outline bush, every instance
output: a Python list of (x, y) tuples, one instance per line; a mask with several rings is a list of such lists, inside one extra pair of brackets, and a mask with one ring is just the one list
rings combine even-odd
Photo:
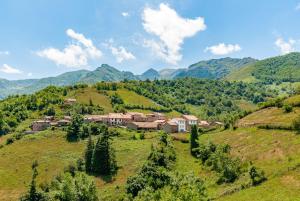
[(19, 132), (20, 133), (16, 133), (14, 136), (15, 140), (20, 140), (23, 136), (23, 134)]
[(56, 113), (55, 110), (53, 106), (50, 107), (46, 110), (44, 114), (50, 116), (55, 116)]
[(171, 142), (167, 134), (163, 133), (160, 138), (159, 144), (156, 146), (152, 146), (151, 152), (146, 163), (145, 163), (140, 171), (136, 175), (129, 177), (127, 181), (126, 188), (127, 193), (134, 197), (136, 197), (139, 193), (141, 191), (146, 188), (150, 188), (156, 190), (161, 188), (169, 184), (170, 184), (170, 178), (169, 171), (172, 165), (176, 159), (176, 155)]
[(16, 138), (10, 137), (8, 139), (7, 137), (6, 144), (7, 145), (14, 143), (15, 139)]
[(251, 181), (252, 185), (254, 186), (258, 185), (267, 180), (267, 177), (266, 179), (264, 171), (260, 170), (259, 170), (254, 166), (252, 166), (249, 170), (249, 174)]
[(140, 138), (141, 140), (145, 139), (145, 133), (143, 132), (140, 133)]
[(237, 159), (230, 158), (229, 154), (230, 150), (230, 146), (226, 144), (224, 145), (216, 145), (210, 142), (206, 145), (200, 144), (198, 148), (196, 149), (197, 153), (197, 158), (199, 158), (202, 162), (204, 164), (209, 167), (210, 167), (210, 169), (219, 173), (219, 178), (217, 182), (218, 184), (225, 183), (229, 183), (233, 182), (238, 178), (241, 173), (241, 165), (239, 160)]
[(283, 110), (285, 113), (289, 113), (293, 111), (293, 107), (292, 106), (288, 104), (284, 104), (282, 108), (283, 108)]

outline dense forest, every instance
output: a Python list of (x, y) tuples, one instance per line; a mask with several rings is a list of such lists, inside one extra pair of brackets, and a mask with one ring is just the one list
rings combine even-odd
[(203, 118), (224, 120), (225, 116), (230, 115), (243, 115), (243, 111), (235, 104), (235, 100), (244, 100), (255, 104), (266, 101), (269, 98), (276, 96), (276, 92), (268, 89), (262, 84), (248, 84), (240, 82), (231, 82), (215, 80), (211, 80), (191, 78), (182, 78), (184, 79), (168, 80), (142, 81), (131, 81), (125, 84), (126, 89), (132, 90), (141, 95), (148, 97), (164, 107), (171, 108), (182, 113), (192, 113), (187, 105), (197, 106), (197, 110), (200, 110)]

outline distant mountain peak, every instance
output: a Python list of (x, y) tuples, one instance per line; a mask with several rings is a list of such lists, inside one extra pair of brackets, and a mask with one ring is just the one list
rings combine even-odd
[(139, 76), (141, 80), (142, 79), (143, 80), (148, 79), (152, 80), (160, 78), (160, 75), (158, 71), (152, 68), (149, 69), (143, 73), (143, 74)]

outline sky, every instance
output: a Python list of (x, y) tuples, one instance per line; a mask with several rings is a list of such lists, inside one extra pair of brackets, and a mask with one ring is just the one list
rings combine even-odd
[(0, 0), (0, 78), (12, 80), (17, 79), (28, 79), (55, 76), (65, 72), (83, 69), (93, 70), (105, 63), (124, 71), (130, 71), (136, 74), (140, 74), (150, 68), (158, 70), (166, 68), (185, 68), (196, 62), (215, 58), (230, 57), (236, 58), (251, 57), (259, 59), (285, 54), (295, 51), (300, 51), (300, 0), (162, 0), (85, 0), (28, 0), (24, 1), (14, 0)]

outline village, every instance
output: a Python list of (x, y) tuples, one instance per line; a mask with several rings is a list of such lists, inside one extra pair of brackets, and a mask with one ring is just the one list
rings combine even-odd
[[(211, 122), (200, 120), (194, 115), (181, 115), (180, 117), (172, 118), (167, 118), (165, 114), (157, 112), (146, 114), (139, 112), (129, 112), (125, 113), (110, 113), (103, 115), (84, 115), (83, 117), (85, 123), (100, 123), (105, 124), (108, 126), (117, 126), (126, 128), (134, 130), (140, 130), (151, 131), (162, 130), (168, 133), (184, 133), (190, 131), (192, 126), (196, 125), (199, 127), (206, 128), (217, 125), (222, 125), (222, 122)], [(68, 126), (72, 120), (72, 116), (64, 116), (64, 119), (57, 120), (52, 116), (46, 116), (42, 119), (32, 122), (31, 127), (32, 131), (27, 131), (28, 133), (32, 133), (45, 130), (50, 127), (61, 127)], [(76, 103), (76, 99), (68, 99), (64, 101), (66, 105), (71, 105)]]

